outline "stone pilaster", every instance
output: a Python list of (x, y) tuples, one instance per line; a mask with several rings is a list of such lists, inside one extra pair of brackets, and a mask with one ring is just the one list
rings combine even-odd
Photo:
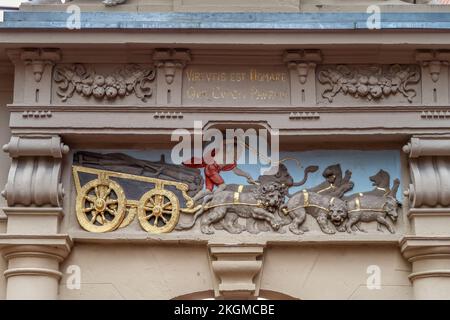
[(316, 65), (322, 61), (321, 53), (320, 50), (287, 50), (284, 55), (284, 60), (290, 72), (291, 92), (291, 104), (295, 106), (312, 106), (316, 104), (316, 86), (315, 75)]
[(0, 244), (5, 258), (8, 262), (8, 268), (3, 275), (7, 278), (7, 291), (6, 295), (8, 299), (56, 299), (58, 295), (58, 283), (61, 276), (59, 269), (59, 264), (70, 252), (71, 242), (68, 236), (59, 233), (59, 221), (63, 213), (61, 200), (64, 195), (64, 191), (61, 184), (61, 165), (63, 156), (69, 151), (69, 147), (62, 143), (59, 136), (31, 135), (12, 136), (10, 142), (2, 148), (13, 158), (6, 187), (2, 194), (6, 198), (7, 207), (2, 209), (8, 217), (7, 222), (6, 233), (0, 235)]
[(14, 93), (14, 103), (25, 103), (29, 105), (47, 105), (51, 103), (51, 84), (53, 67), (61, 58), (61, 53), (59, 49), (44, 49), (28, 48), (21, 50), (12, 50), (8, 51), (8, 55), (15, 65), (15, 77), (16, 81)]
[(162, 106), (181, 105), (182, 101), (182, 88), (183, 70), (186, 65), (186, 63), (190, 61), (190, 54), (188, 50), (176, 49), (157, 49), (153, 54), (153, 60), (157, 69), (157, 104)]
[(449, 71), (450, 51), (446, 50), (431, 51), (427, 50), (418, 50), (416, 53), (416, 61), (421, 65), (422, 71), (422, 100), (423, 104), (436, 105), (448, 105), (449, 101), (449, 97), (448, 93), (449, 87)]
[(408, 216), (411, 223), (411, 234), (405, 235), (401, 242), (401, 249), (404, 256), (412, 263), (413, 271), (409, 278), (413, 283), (415, 299), (450, 299), (450, 136), (425, 136), (423, 137), (414, 137), (403, 149), (409, 156), (409, 165), (411, 177), (411, 183), (405, 193), (409, 198), (409, 211)]
[(263, 252), (265, 245), (261, 244), (250, 245), (216, 244), (209, 243), (209, 251), (211, 263), (211, 269), (214, 276), (213, 282), (215, 295), (217, 298), (230, 299), (255, 299), (259, 296), (260, 280), (263, 264)]

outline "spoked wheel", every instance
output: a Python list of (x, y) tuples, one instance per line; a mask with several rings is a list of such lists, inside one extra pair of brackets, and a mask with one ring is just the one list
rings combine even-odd
[(81, 191), (77, 197), (77, 218), (81, 226), (86, 230), (92, 232), (105, 232), (112, 231), (118, 228), (125, 216), (125, 207), (126, 199), (123, 189), (115, 182), (108, 179), (96, 179), (89, 182), (82, 187)]
[(138, 217), (141, 225), (147, 232), (154, 233), (165, 233), (173, 230), (178, 222), (179, 218), (179, 200), (173, 192), (162, 189), (153, 189), (143, 195), (139, 202), (138, 211)]

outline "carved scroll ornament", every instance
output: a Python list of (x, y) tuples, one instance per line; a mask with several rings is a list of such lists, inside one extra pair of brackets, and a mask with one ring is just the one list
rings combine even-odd
[(54, 76), (54, 80), (57, 85), (57, 94), (64, 102), (73, 97), (75, 93), (87, 98), (93, 97), (99, 100), (107, 99), (112, 100), (133, 94), (138, 98), (144, 102), (154, 93), (151, 84), (157, 75), (153, 67), (144, 67), (134, 64), (127, 65), (110, 74), (106, 75), (100, 74), (82, 64), (74, 64), (70, 66), (59, 66), (55, 69)]
[(369, 101), (374, 101), (387, 98), (396, 95), (400, 95), (407, 99), (408, 102), (412, 102), (414, 97), (417, 95), (417, 90), (410, 85), (419, 83), (420, 77), (420, 72), (417, 66), (402, 65), (380, 66), (360, 66), (340, 65), (336, 66), (325, 66), (318, 74), (318, 82), (327, 86), (321, 94), (330, 104), (338, 94), (347, 95)]
[(409, 143), (403, 147), (403, 151), (409, 155), (409, 163), (411, 178), (411, 183), (405, 193), (409, 198), (411, 207), (417, 208), (426, 207), (448, 207), (450, 203), (450, 139), (447, 137), (437, 138), (423, 137), (419, 138), (413, 137)]
[(63, 155), (68, 153), (69, 147), (63, 144), (59, 136), (12, 136), (10, 142), (3, 147), (3, 150), (9, 154), (12, 160), (7, 183), (2, 195), (6, 198), (8, 206), (12, 207), (17, 205), (26, 206), (53, 206), (57, 207), (61, 206), (61, 201), (64, 195), (64, 191), (61, 182), (61, 173), (62, 159)]

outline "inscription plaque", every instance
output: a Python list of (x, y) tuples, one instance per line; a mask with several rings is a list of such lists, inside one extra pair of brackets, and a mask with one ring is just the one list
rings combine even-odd
[(218, 105), (290, 105), (290, 88), (289, 75), (287, 69), (281, 66), (277, 67), (212, 66), (190, 66), (185, 69), (183, 77), (183, 104)]

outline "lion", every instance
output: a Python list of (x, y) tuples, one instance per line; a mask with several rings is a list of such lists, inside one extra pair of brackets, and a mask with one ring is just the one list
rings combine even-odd
[(286, 204), (281, 207), (282, 211), (292, 219), (289, 229), (295, 234), (301, 234), (308, 229), (301, 227), (306, 219), (306, 214), (308, 214), (315, 218), (321, 229), (325, 233), (334, 235), (335, 231), (330, 225), (329, 221), (338, 228), (342, 228), (342, 224), (347, 217), (347, 205), (345, 201), (330, 195), (323, 195), (305, 190), (302, 191), (295, 194)]
[[(226, 190), (214, 192), (212, 199), (205, 204), (195, 213), (193, 221), (189, 224), (176, 226), (178, 230), (188, 229), (194, 226), (195, 222), (201, 215), (205, 214), (202, 218), (200, 225), (202, 233), (209, 234), (215, 233), (212, 225), (223, 220), (227, 224), (223, 227), (231, 233), (241, 233), (247, 228), (237, 223), (238, 217), (267, 221), (274, 230), (278, 230), (282, 223), (275, 217), (275, 213), (284, 201), (284, 186), (276, 182), (272, 182), (266, 184), (258, 185), (253, 191), (247, 192), (235, 192)], [(228, 215), (232, 215), (232, 218), (227, 218)]]
[(347, 192), (352, 189), (354, 185), (352, 181), (350, 181), (352, 173), (349, 169), (345, 171), (345, 175), (346, 176), (342, 177), (342, 170), (340, 164), (329, 165), (323, 172), (322, 175), (325, 179), (325, 181), (318, 185), (314, 187), (308, 189), (308, 191), (317, 193), (319, 194), (328, 195), (340, 198)]
[[(259, 176), (254, 185), (244, 185), (242, 191), (246, 192), (255, 190), (258, 185), (268, 184), (273, 182), (281, 184), (283, 195), (287, 197), (290, 197), (288, 188), (300, 186), (306, 183), (310, 173), (314, 173), (318, 170), (318, 166), (311, 165), (305, 168), (303, 179), (295, 183), (293, 178), (290, 174), (287, 168), (284, 164), (280, 163), (277, 172), (274, 174), (266, 174)], [(250, 217), (251, 218), (246, 219), (246, 223), (247, 231), (254, 234), (264, 231), (268, 231), (272, 228), (266, 220), (256, 220)], [(219, 230), (225, 229), (233, 233), (233, 229), (228, 228), (237, 222), (238, 216), (230, 212), (222, 222), (215, 224), (215, 228)], [(228, 184), (225, 190), (236, 192), (240, 186), (236, 184)]]
[(382, 224), (392, 233), (396, 233), (392, 224), (385, 218), (388, 217), (394, 222), (397, 220), (398, 216), (397, 210), (401, 205), (393, 196), (379, 196), (371, 194), (360, 194), (360, 196), (354, 198), (347, 203), (348, 209), (348, 219), (345, 225), (347, 232), (352, 233), (355, 227), (358, 231), (367, 232), (359, 226), (359, 222), (368, 222), (377, 221), (377, 230), (382, 232)]

